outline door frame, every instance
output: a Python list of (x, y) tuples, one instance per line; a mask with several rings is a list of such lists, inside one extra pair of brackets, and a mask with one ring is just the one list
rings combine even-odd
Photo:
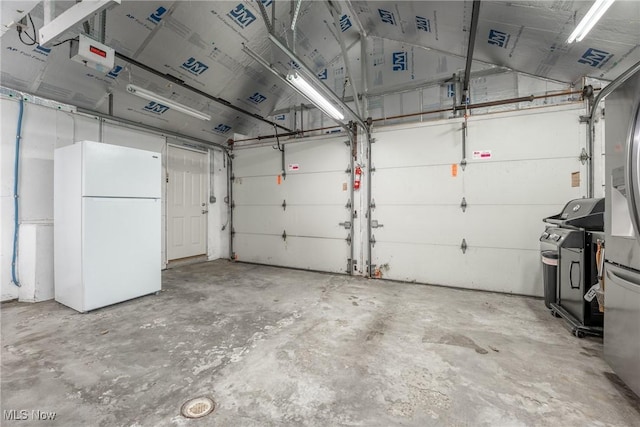
[[(164, 179), (166, 184), (170, 172), (169, 153), (170, 148), (185, 150), (201, 154), (206, 156), (206, 177), (210, 177), (212, 166), (210, 162), (209, 150), (203, 150), (167, 142), (166, 159), (166, 166)], [(180, 260), (178, 259), (174, 260), (170, 259), (169, 254), (169, 188), (168, 184), (165, 188), (166, 192), (165, 197), (165, 235), (165, 266), (168, 267), (172, 261)], [(209, 257), (209, 249), (208, 245), (209, 233), (209, 204), (205, 201), (207, 213), (205, 219), (205, 256)], [(210, 193), (210, 179), (205, 179), (205, 184), (206, 194)]]

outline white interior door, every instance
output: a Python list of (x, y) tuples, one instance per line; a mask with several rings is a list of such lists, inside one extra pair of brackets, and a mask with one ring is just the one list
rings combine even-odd
[(173, 260), (206, 254), (207, 236), (207, 165), (208, 155), (204, 153), (177, 147), (168, 146), (168, 181), (167, 185), (168, 215), (167, 225), (168, 231), (167, 247), (168, 260)]
[[(377, 267), (383, 278), (531, 295), (542, 295), (542, 279), (538, 238), (544, 229), (543, 218), (559, 212), (570, 199), (583, 197), (586, 187), (583, 178), (576, 187), (571, 174), (578, 172), (585, 176), (586, 167), (578, 159), (586, 141), (585, 126), (578, 120), (584, 109), (564, 107), (473, 117), (468, 121), (467, 164), (464, 171), (459, 164), (462, 156), (462, 120), (451, 120), (421, 125), (382, 129), (375, 133), (376, 142), (372, 147), (372, 158), (375, 169), (372, 180), (372, 196), (376, 203), (371, 217), (383, 226), (371, 230), (375, 240), (371, 263)], [(461, 206), (463, 197), (467, 205), (464, 211)], [(467, 246), (464, 252), (461, 247), (463, 238)]]
[(350, 159), (349, 147), (344, 144), (345, 136), (339, 138), (318, 138), (287, 144), (285, 150), (286, 179), (277, 180), (282, 170), (281, 152), (269, 146), (236, 151), (233, 167), (235, 178), (233, 182), (234, 214), (234, 251), (239, 261), (331, 272), (346, 273), (350, 247), (347, 241), (350, 231), (340, 224), (350, 220), (350, 210), (346, 206), (350, 196), (348, 185), (350, 175), (346, 173)]

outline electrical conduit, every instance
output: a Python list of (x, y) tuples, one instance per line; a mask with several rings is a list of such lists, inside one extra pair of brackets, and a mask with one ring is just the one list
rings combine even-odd
[(19, 113), (16, 134), (15, 153), (14, 176), (13, 196), (14, 198), (14, 227), (13, 246), (11, 270), (13, 284), (19, 287), (21, 286), (17, 277), (16, 265), (18, 246), (19, 224), (19, 197), (18, 193), (19, 175), (19, 162), (20, 150), (21, 132), (24, 107), (24, 103), (23, 99), (20, 99), (19, 106)]

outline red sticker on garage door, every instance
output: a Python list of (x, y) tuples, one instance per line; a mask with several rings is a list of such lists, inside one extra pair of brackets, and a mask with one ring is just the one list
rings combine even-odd
[(492, 156), (492, 154), (490, 150), (475, 150), (477, 151), (473, 151), (473, 159), (490, 159)]
[(291, 171), (298, 171), (300, 169), (299, 164), (289, 164), (288, 166), (288, 170)]

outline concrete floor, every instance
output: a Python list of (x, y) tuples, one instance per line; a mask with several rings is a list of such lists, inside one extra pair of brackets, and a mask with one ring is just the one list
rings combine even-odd
[[(268, 426), (273, 425), (348, 426), (640, 426), (640, 400), (624, 387), (603, 360), (601, 340), (573, 338), (559, 320), (551, 317), (538, 299), (406, 284), (217, 261), (177, 268), (163, 273), (163, 292), (82, 315), (52, 301), (38, 304), (8, 303), (2, 305), (2, 409), (55, 411), (55, 422), (1, 421), (1, 425), (118, 426)], [(213, 396), (220, 407), (202, 420), (187, 420), (178, 413), (184, 400), (203, 395)]]

